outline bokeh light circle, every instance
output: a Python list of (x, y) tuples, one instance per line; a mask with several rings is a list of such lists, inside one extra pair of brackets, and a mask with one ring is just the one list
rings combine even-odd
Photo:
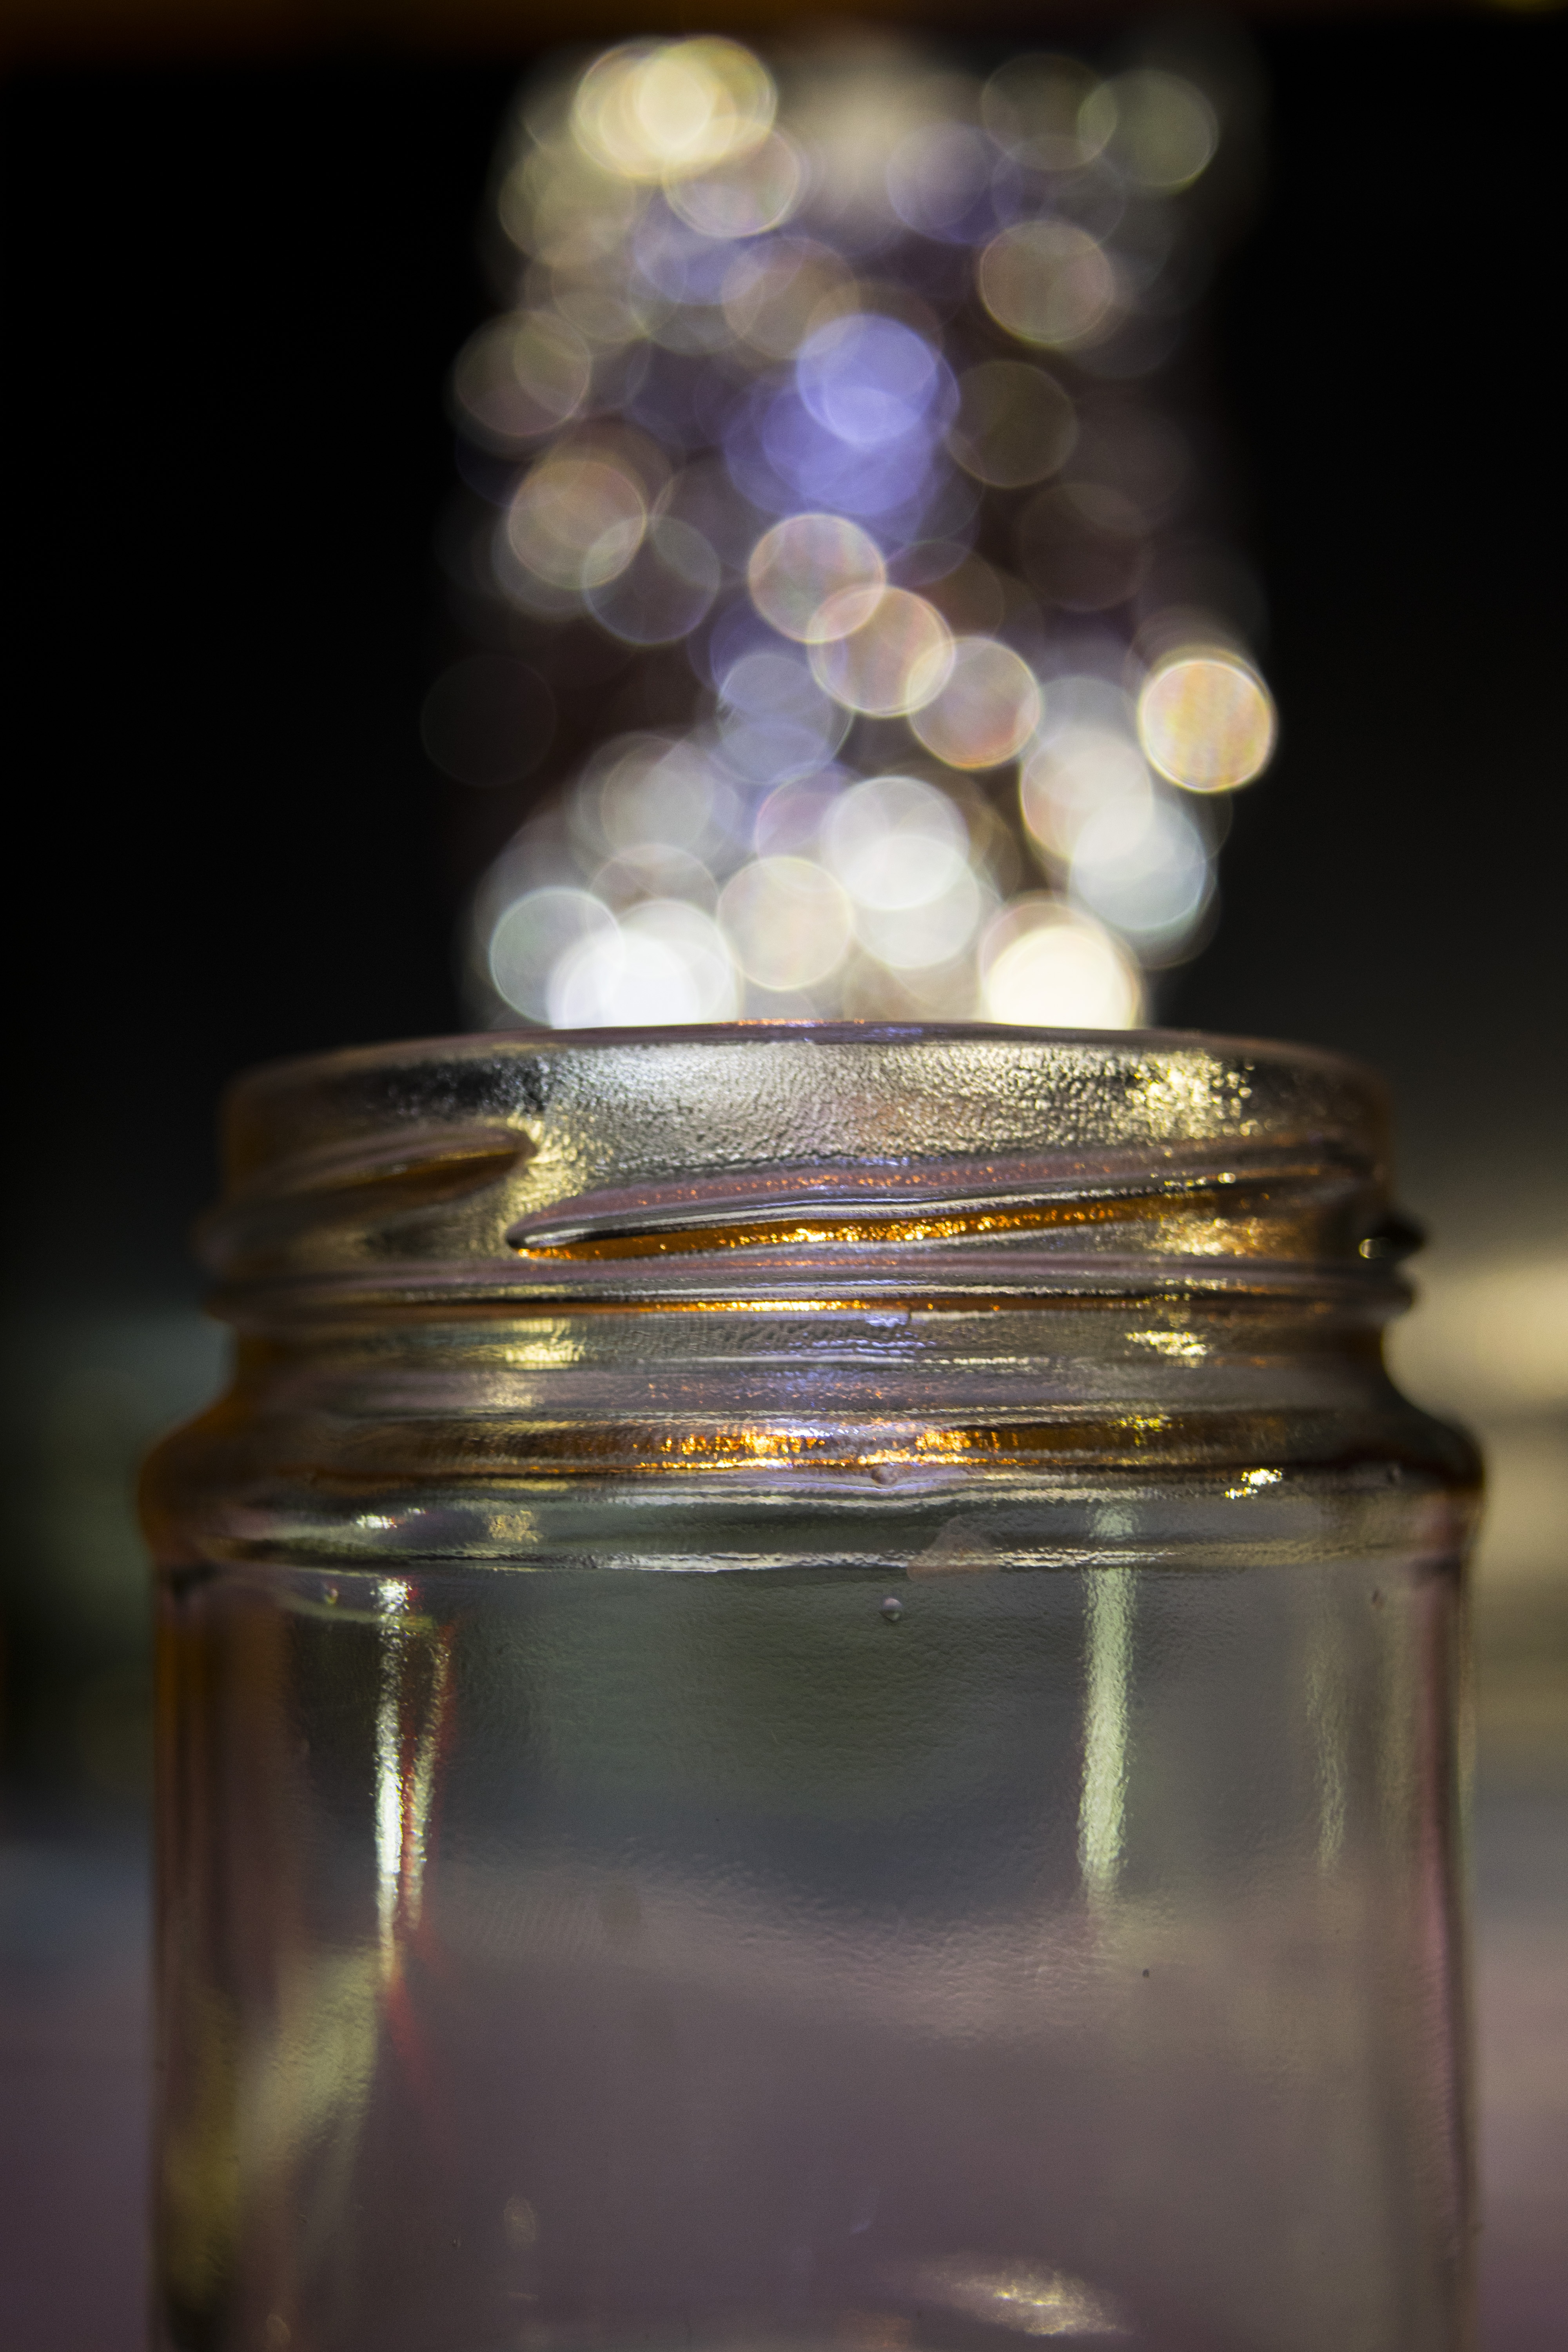
[(899, 217), (919, 234), (952, 243), (965, 243), (995, 223), (991, 190), (996, 160), (994, 147), (981, 131), (966, 124), (925, 121), (908, 134), (889, 156), (885, 173), (889, 198)]
[(1050, 486), (1034, 494), (1015, 521), (1015, 541), (1021, 568), (1031, 585), (1051, 603), (1077, 612), (1105, 611), (1135, 596), (1148, 573), (1152, 555), (1142, 516), (1131, 501), (1115, 488), (1093, 481)]
[(1074, 172), (1094, 159), (1110, 132), (1086, 113), (1099, 85), (1093, 71), (1078, 58), (1038, 52), (1009, 59), (991, 76), (981, 95), (981, 112), (985, 127), (1005, 152), (1029, 168), (1050, 173)]
[(627, 471), (603, 457), (553, 451), (541, 459), (524, 478), (513, 496), (506, 515), (506, 534), (512, 551), (526, 570), (556, 587), (579, 591), (614, 577), (637, 553), (647, 516), (642, 489)]
[(955, 398), (950, 371), (930, 342), (898, 320), (877, 314), (852, 313), (831, 320), (810, 335), (798, 354), (795, 373), (801, 398), (815, 421), (852, 447), (871, 450), (920, 435), (932, 411), (950, 410)]
[(792, 650), (761, 648), (743, 655), (726, 668), (720, 682), (720, 737), (723, 759), (738, 776), (755, 784), (775, 784), (786, 778), (822, 769), (841, 742), (851, 722), (850, 715), (824, 693), (804, 659)]
[(731, 1019), (739, 1006), (735, 970), (724, 940), (714, 921), (695, 906), (668, 899), (644, 901), (605, 929), (598, 928), (566, 949), (551, 971), (546, 992), (549, 1022), (555, 1028), (679, 1024)]
[(911, 592), (894, 588), (848, 588), (827, 598), (816, 614), (810, 656), (813, 671), (825, 690), (848, 709), (876, 717), (909, 714), (941, 693), (953, 665), (953, 640), (945, 620), (931, 603)]
[(637, 733), (610, 739), (586, 764), (574, 797), (574, 813), (583, 833), (594, 847), (620, 852), (652, 845), (701, 854), (712, 832), (718, 782), (710, 765), (694, 744), (656, 733)]
[(719, 562), (706, 540), (692, 527), (668, 516), (656, 516), (641, 530), (626, 561), (615, 561), (618, 549), (616, 535), (630, 532), (631, 523), (618, 525), (590, 551), (589, 565), (600, 567), (600, 574), (591, 580), (586, 592), (588, 604), (603, 626), (624, 642), (642, 646), (669, 645), (685, 636), (703, 619), (718, 594), (721, 575)]
[(1120, 75), (1086, 96), (1078, 120), (1080, 135), (1105, 149), (1115, 165), (1138, 185), (1164, 194), (1190, 185), (1209, 164), (1218, 146), (1219, 124), (1214, 109), (1205, 95), (1184, 78), (1156, 68), (1140, 68)]
[(1138, 730), (1147, 757), (1164, 776), (1188, 791), (1205, 793), (1232, 791), (1256, 779), (1268, 763), (1276, 741), (1277, 721), (1273, 701), (1258, 673), (1239, 657), (1226, 652), (1206, 650), (1180, 653), (1158, 665), (1145, 683), (1138, 702)]
[(858, 525), (832, 513), (810, 513), (793, 516), (771, 528), (756, 543), (747, 565), (748, 587), (757, 610), (778, 632), (801, 643), (820, 637), (819, 616), (827, 600), (845, 589), (879, 589), (885, 582), (885, 565), (876, 543)]
[(492, 983), (504, 1003), (530, 1021), (549, 1020), (549, 990), (552, 972), (574, 950), (615, 930), (615, 917), (596, 898), (579, 888), (546, 886), (528, 892), (504, 908), (494, 923), (488, 944), (488, 968)]
[(775, 131), (768, 133), (752, 151), (700, 175), (670, 180), (666, 194), (673, 212), (700, 234), (718, 240), (752, 238), (780, 226), (795, 209), (805, 185), (805, 163), (795, 144)]
[(1168, 201), (1210, 167), (1221, 123), (1198, 83), (1153, 67), (1104, 76), (1078, 57), (1016, 55), (984, 79), (892, 44), (791, 60), (784, 110), (766, 65), (733, 39), (641, 37), (547, 71), (519, 109), (496, 202), (516, 268), (504, 312), (458, 353), (449, 387), (466, 491), (442, 525), (441, 559), (486, 647), (437, 679), (421, 719), (428, 750), (450, 775), (511, 786), (544, 752), (553, 696), (571, 770), (496, 857), (473, 903), (468, 965), (520, 1018), (595, 1025), (783, 1013), (1117, 1024), (1138, 1016), (1139, 967), (1172, 962), (1205, 935), (1224, 813), (1187, 796), (1226, 793), (1261, 772), (1275, 741), (1268, 690), (1230, 636), (1249, 624), (1184, 509), (1193, 467), (1158, 385), (1197, 292), (1226, 189), (1199, 209)]
[(1167, 961), (1189, 940), (1205, 909), (1213, 885), (1208, 847), (1189, 813), (1167, 797), (1159, 797), (1142, 811), (1127, 804), (1099, 809), (1078, 829), (1068, 866), (1069, 894), (1142, 951), (1146, 960)]
[(966, 471), (989, 486), (1009, 489), (1038, 481), (1058, 471), (1070, 455), (1078, 432), (1073, 403), (1063, 388), (1041, 368), (1016, 361), (984, 362), (968, 370), (959, 382), (959, 409), (948, 436), (948, 448)]
[(656, 181), (708, 171), (759, 144), (772, 127), (777, 102), (772, 79), (752, 51), (722, 37), (701, 37), (666, 43), (634, 41), (604, 54), (589, 64), (578, 85), (572, 113), (572, 130), (582, 149), (605, 171), (630, 181)]
[(726, 885), (719, 902), (718, 918), (742, 971), (759, 985), (778, 992), (809, 988), (826, 980), (842, 962), (853, 940), (854, 915), (848, 898), (836, 878), (817, 863), (795, 855), (764, 856), (742, 866)]
[(1133, 1028), (1143, 1016), (1142, 994), (1137, 962), (1103, 926), (1081, 910), (1047, 894), (1034, 894), (1011, 903), (988, 927), (980, 949), (982, 1002), (986, 1018), (1007, 1024), (1091, 1030)]
[(1010, 647), (989, 637), (973, 635), (955, 640), (952, 667), (940, 692), (910, 717), (912, 730), (926, 748), (952, 767), (968, 770), (996, 766), (1016, 757), (1033, 736), (1043, 714), (1040, 689), (1027, 665)]
[(1030, 749), (1020, 767), (1020, 805), (1026, 831), (1044, 851), (1061, 861), (1071, 857), (1079, 831), (1090, 818), (1109, 808), (1131, 810), (1142, 820), (1152, 803), (1153, 787), (1148, 765), (1137, 744), (1108, 725), (1079, 721), (1053, 728)]
[(893, 913), (932, 904), (968, 869), (968, 834), (960, 812), (943, 793), (921, 779), (895, 774), (871, 778), (849, 788), (831, 805), (822, 829), (822, 857), (858, 908)]
[(984, 248), (977, 267), (981, 297), (994, 320), (1026, 343), (1068, 352), (1090, 342), (1108, 326), (1118, 293), (1115, 268), (1101, 244), (1083, 228), (1065, 220), (1047, 218), (1024, 221), (1004, 230)]
[(968, 866), (958, 866), (942, 890), (912, 906), (888, 908), (859, 904), (855, 908), (855, 933), (863, 950), (893, 972), (914, 973), (950, 964), (968, 948), (991, 901)]
[(563, 318), (550, 311), (536, 310), (492, 320), (468, 340), (453, 366), (452, 393), (461, 423), (469, 438), (497, 454), (510, 454), (570, 420), (586, 398), (592, 377), (592, 357), (583, 336)]
[(781, 236), (742, 247), (727, 274), (721, 292), (725, 320), (737, 341), (771, 360), (783, 360), (794, 356), (826, 305), (852, 308), (853, 275), (844, 259), (827, 245), (800, 236)]

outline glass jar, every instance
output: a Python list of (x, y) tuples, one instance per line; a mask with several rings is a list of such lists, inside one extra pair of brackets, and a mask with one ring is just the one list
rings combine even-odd
[(161, 2344), (224, 2352), (980, 2351), (1027, 2336), (1217, 2352), (1445, 2352), (1468, 2341), (1470, 2214), (1457, 1857), (1462, 1561), (1478, 1474), (1468, 1443), (1403, 1402), (1381, 1366), (1379, 1326), (1401, 1301), (1376, 1080), (1312, 1051), (1178, 1034), (767, 1026), (481, 1037), (353, 1052), (260, 1071), (229, 1102), (226, 1196), (205, 1239), (239, 1345), (232, 1391), (154, 1456), (146, 1497), (163, 1614)]

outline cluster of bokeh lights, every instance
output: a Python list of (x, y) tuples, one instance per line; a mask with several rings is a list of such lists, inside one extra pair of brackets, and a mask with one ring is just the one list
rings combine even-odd
[[(1211, 916), (1224, 797), (1260, 774), (1274, 747), (1273, 705), (1233, 619), (1186, 592), (1178, 555), (1195, 467), (1154, 393), (1194, 294), (1186, 206), (1219, 148), (1220, 112), (1192, 79), (1144, 66), (1106, 79), (1073, 58), (1020, 57), (983, 81), (878, 44), (773, 72), (731, 39), (626, 43), (526, 93), (498, 205), (515, 265), (516, 302), (470, 341), (453, 372), (458, 420), (492, 519), (465, 542), (463, 583), (491, 641), (439, 681), (426, 708), (426, 742), (451, 771), (480, 783), (522, 775), (552, 743), (556, 773), (477, 892), (469, 947), (484, 1017), (568, 1027), (848, 1015), (1121, 1027), (1143, 1017), (1146, 975), (1192, 952)], [(566, 658), (584, 627), (616, 651), (607, 667)], [(470, 755), (509, 728), (532, 742)]]

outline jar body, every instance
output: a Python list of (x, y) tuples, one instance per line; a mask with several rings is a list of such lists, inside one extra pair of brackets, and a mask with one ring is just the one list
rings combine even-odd
[[(236, 1398), (170, 1457), (163, 1550), (162, 2342), (334, 2352), (853, 2345), (973, 2352), (1018, 2336), (1286, 2352), (1454, 2352), (1468, 2340), (1468, 2189), (1458, 1902), (1464, 1465), (1340, 1340), (1280, 1343), (1275, 1310), (1215, 1313), (1055, 1306), (1016, 1318), (851, 1307), (788, 1345), (767, 1317), (665, 1339), (665, 1421), (689, 1436), (637, 1467), (462, 1466), (500, 1379), (531, 1377), (531, 1426), (577, 1434), (624, 1414), (633, 1329), (490, 1315), (466, 1406), (432, 1407), (444, 1340), (254, 1349)], [(955, 1386), (1016, 1434), (996, 1385), (1149, 1428), (1121, 1461), (930, 1444)], [(1179, 1458), (1150, 1385), (1205, 1378), (1224, 1391), (1228, 1437), (1215, 1462)], [(834, 1457), (777, 1456), (782, 1397), (839, 1414)], [(753, 1435), (747, 1459), (692, 1440), (721, 1394)], [(1329, 1414), (1340, 1434), (1309, 1460), (1300, 1432)]]

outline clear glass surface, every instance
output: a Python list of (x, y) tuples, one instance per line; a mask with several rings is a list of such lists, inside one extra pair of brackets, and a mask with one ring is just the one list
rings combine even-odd
[[(163, 1567), (161, 2342), (195, 2352), (979, 2352), (1023, 2336), (1185, 2352), (1457, 2352), (1468, 2341), (1469, 2199), (1458, 1835), (1463, 1779), (1462, 1561), (1475, 1469), (1467, 1447), (1388, 1387), (1374, 1335), (1391, 1302), (1379, 1181), (1352, 1165), (1360, 1076), (1336, 1143), (1324, 1105), (1335, 1066), (1264, 1063), (1199, 1111), (1181, 1190), (1155, 1192), (1174, 1149), (1133, 1139), (1121, 1176), (1081, 1132), (1026, 1170), (989, 1150), (900, 1152), (900, 1097), (840, 1040), (817, 1116), (880, 1124), (881, 1157), (743, 1150), (779, 1106), (727, 1040), (706, 1045), (710, 1175), (634, 1162), (631, 1116), (528, 1109), (530, 1153), (475, 1142), (475, 1083), (446, 1088), (466, 1155), (389, 1140), (342, 1062), (261, 1078), (244, 1110), (249, 1154), (214, 1242), (245, 1337), (236, 1391), (153, 1464), (148, 1517)], [(485, 1045), (497, 1092), (578, 1044)], [(1221, 1049), (1080, 1040), (1079, 1069), (1121, 1057)], [(415, 1048), (375, 1063), (405, 1115)], [(334, 1085), (351, 1098), (345, 1144), (322, 1107)], [(481, 1213), (510, 1265), (471, 1244)], [(388, 1276), (417, 1258), (418, 1301)]]

